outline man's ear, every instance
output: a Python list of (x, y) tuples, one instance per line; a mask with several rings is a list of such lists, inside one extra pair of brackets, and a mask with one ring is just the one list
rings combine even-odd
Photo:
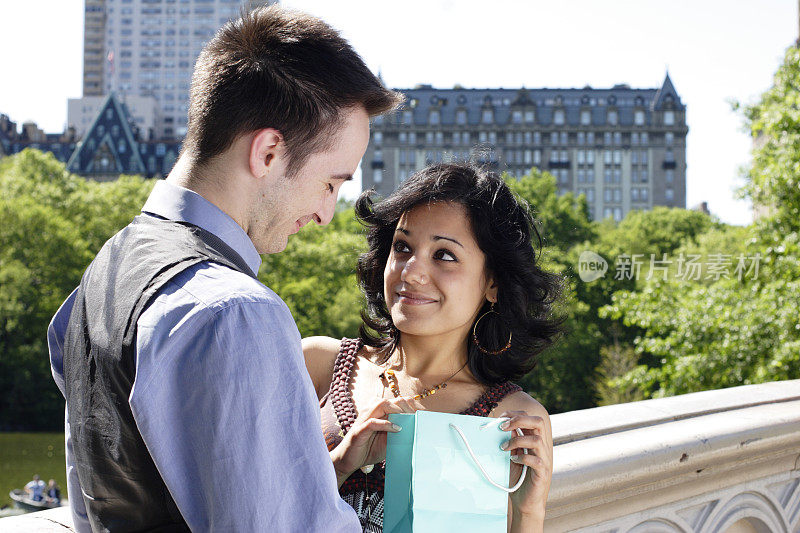
[(266, 128), (255, 132), (250, 144), (249, 161), (249, 165), (250, 171), (254, 177), (259, 178), (265, 177), (278, 166), (282, 165), (281, 161), (285, 153), (285, 144), (282, 136), (280, 132), (272, 128)]

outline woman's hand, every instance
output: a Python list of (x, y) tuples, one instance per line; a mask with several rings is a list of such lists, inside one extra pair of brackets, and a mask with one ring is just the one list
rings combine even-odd
[[(522, 531), (537, 531), (542, 527), (547, 497), (552, 477), (553, 459), (553, 448), (549, 430), (543, 417), (529, 415), (523, 411), (509, 411), (500, 416), (511, 418), (502, 425), (501, 429), (513, 432), (512, 437), (506, 444), (505, 449), (511, 452), (512, 467), (511, 480), (516, 484), (523, 469), (523, 465), (527, 465), (529, 470), (523, 483), (517, 491), (510, 494), (512, 509), (512, 531), (517, 530), (518, 525), (526, 524)], [(516, 428), (522, 429), (523, 436), (516, 435)], [(529, 453), (524, 454), (523, 449)]]
[(423, 408), (417, 400), (401, 397), (399, 398), (378, 400), (360, 413), (341, 443), (330, 452), (337, 478), (337, 483), (339, 487), (350, 475), (361, 467), (374, 464), (384, 460), (386, 453), (387, 432), (397, 432), (401, 429), (390, 422), (385, 418), (391, 413), (412, 413)]

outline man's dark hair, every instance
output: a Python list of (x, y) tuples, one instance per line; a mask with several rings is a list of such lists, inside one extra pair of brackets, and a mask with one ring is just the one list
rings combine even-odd
[[(527, 203), (514, 195), (501, 177), (470, 165), (453, 163), (430, 166), (415, 173), (387, 198), (376, 203), (372, 199), (373, 191), (364, 191), (355, 204), (355, 214), (367, 230), (368, 250), (359, 257), (357, 271), (360, 286), (366, 298), (366, 307), (362, 312), (360, 336), (364, 344), (377, 348), (388, 356), (396, 346), (401, 334), (394, 325), (384, 296), (384, 273), (398, 222), (402, 215), (417, 206), (440, 202), (457, 204), (464, 208), (479, 247), (484, 254), (487, 271), (491, 273), (498, 288), (497, 302), (494, 308), (500, 320), (486, 320), (476, 332), (480, 344), (490, 350), (503, 348), (512, 333), (511, 346), (499, 355), (485, 355), (472, 342), (468, 343), (468, 366), (477, 380), (488, 385), (519, 379), (534, 368), (538, 354), (556, 341), (563, 332), (563, 317), (554, 314), (554, 307), (561, 295), (563, 279), (540, 268), (541, 239)], [(486, 301), (478, 316), (491, 309)]]
[(197, 61), (193, 75), (188, 116), (188, 128), (183, 150), (191, 155), (194, 163), (202, 166), (229, 148), (238, 136), (266, 128), (274, 128), (282, 134), (289, 158), (288, 174), (295, 172), (311, 154), (330, 147), (344, 111), (361, 105), (369, 116), (379, 115), (397, 107), (402, 101), (401, 95), (385, 88), (349, 44), (337, 31), (318, 18), (274, 5), (257, 8), (224, 25), (204, 48)]

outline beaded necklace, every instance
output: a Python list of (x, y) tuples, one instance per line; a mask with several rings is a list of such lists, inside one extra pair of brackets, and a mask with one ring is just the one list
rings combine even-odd
[[(400, 393), (398, 381), (396, 373), (393, 369), (388, 368), (379, 374), (379, 378), (385, 383), (387, 383), (395, 398), (400, 397)], [(432, 388), (424, 390), (422, 393), (413, 396), (413, 400), (419, 400), (432, 395), (436, 393), (438, 390), (446, 388), (448, 382), (466, 367), (467, 363), (466, 361), (460, 368), (444, 381)]]

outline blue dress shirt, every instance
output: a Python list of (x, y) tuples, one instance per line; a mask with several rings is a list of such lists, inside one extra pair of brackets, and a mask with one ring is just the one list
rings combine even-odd
[[(356, 514), (338, 495), (335, 475), (321, 431), (318, 401), (303, 359), (299, 333), (287, 306), (273, 291), (247, 275), (207, 261), (186, 270), (167, 283), (137, 321), (136, 375), (129, 401), (138, 428), (152, 458), (184, 519), (193, 531), (361, 532)], [(246, 233), (233, 219), (195, 192), (159, 180), (142, 210), (145, 214), (192, 223), (216, 235), (243, 257), (254, 273), (262, 261)], [(54, 316), (47, 333), (52, 371), (56, 384), (64, 393), (63, 348), (66, 328), (75, 298), (74, 291)], [(76, 531), (91, 532), (73, 459), (68, 414), (65, 423), (68, 490)]]

